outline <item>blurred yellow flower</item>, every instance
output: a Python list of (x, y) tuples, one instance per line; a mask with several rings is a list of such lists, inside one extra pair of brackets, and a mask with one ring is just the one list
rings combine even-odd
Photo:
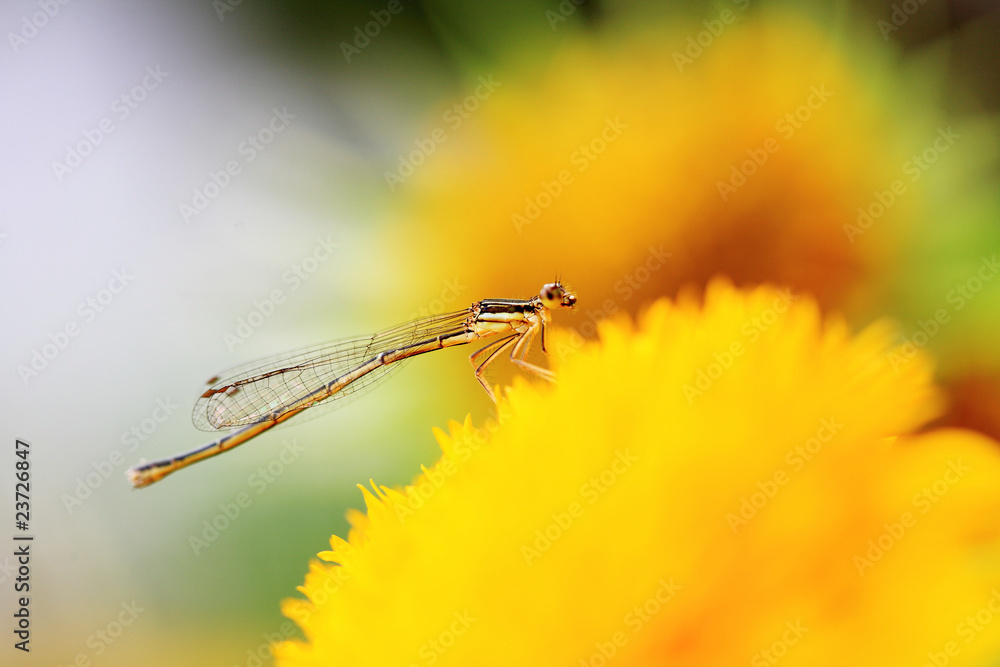
[[(535, 51), (519, 43), (505, 64), (469, 77), (473, 102), (456, 118), (451, 99), (436, 113), (432, 153), (415, 148), (386, 171), (401, 223), (387, 226), (382, 243), (408, 277), (402, 290), (394, 273), (384, 291), (409, 300), (437, 293), (445, 281), (460, 279), (469, 297), (530, 294), (539, 275), (563, 274), (589, 299), (576, 328), (588, 338), (599, 321), (622, 311), (632, 313), (660, 296), (674, 296), (683, 285), (705, 286), (712, 276), (726, 275), (738, 285), (783, 284), (814, 296), (824, 310), (842, 312), (855, 324), (888, 314), (900, 318), (905, 333), (937, 308), (969, 259), (979, 262), (977, 247), (996, 248), (996, 198), (972, 186), (996, 178), (980, 166), (996, 159), (995, 121), (941, 118), (938, 87), (944, 61), (931, 52), (908, 74), (867, 17), (843, 12), (834, 20), (819, 19), (813, 10), (788, 3), (739, 3), (703, 11), (701, 19), (682, 6), (655, 17), (648, 7), (614, 6), (595, 28), (584, 31), (549, 17), (559, 36), (556, 46)], [(995, 403), (963, 387), (987, 381), (994, 396), (1000, 383), (996, 309), (1000, 292), (988, 290), (929, 346), (939, 358), (953, 408), (945, 423), (974, 427), (999, 438)], [(972, 330), (987, 342), (969, 343)], [(966, 351), (975, 362), (962, 364)]]
[(911, 434), (940, 410), (925, 356), (893, 348), (891, 327), (877, 323), (852, 338), (836, 320), (823, 325), (814, 301), (765, 286), (745, 293), (719, 282), (710, 284), (703, 303), (684, 293), (676, 303), (657, 301), (634, 328), (622, 319), (605, 323), (595, 344), (564, 334), (554, 336), (559, 384), (516, 383), (500, 406), (498, 421), (476, 429), (469, 419), (437, 434), (444, 456), (406, 488), (363, 490), (369, 513), (352, 512), (349, 540), (333, 538), (300, 587), (307, 599), (285, 601), (284, 612), (302, 626), (307, 641), (288, 641), (275, 648), (278, 665), (735, 665), (981, 665), (1000, 648), (1000, 486), (1000, 453), (986, 437), (955, 430)]
[(669, 21), (611, 23), (595, 34), (576, 33), (562, 40), (554, 55), (490, 74), (494, 87), (454, 130), (438, 117), (443, 140), (401, 183), (394, 182), (402, 224), (387, 227), (384, 243), (416, 277), (412, 289), (430, 291), (442, 280), (462, 276), (474, 294), (510, 293), (512, 257), (524, 276), (523, 291), (532, 288), (537, 275), (560, 271), (591, 297), (589, 317), (598, 319), (618, 309), (636, 312), (638, 306), (690, 283), (703, 287), (712, 275), (728, 275), (737, 285), (774, 282), (812, 293), (823, 306), (863, 310), (883, 295), (880, 281), (891, 274), (902, 232), (922, 205), (924, 181), (912, 185), (886, 208), (874, 198), (899, 176), (913, 143), (887, 98), (895, 88), (884, 74), (889, 52), (847, 53), (828, 29), (804, 15), (785, 10), (751, 16), (733, 8), (735, 19), (703, 47), (696, 44), (706, 26), (681, 16)]

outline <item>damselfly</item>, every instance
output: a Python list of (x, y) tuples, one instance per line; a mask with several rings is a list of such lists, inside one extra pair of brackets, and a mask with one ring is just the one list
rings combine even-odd
[(339, 407), (349, 397), (377, 384), (410, 357), (448, 347), (496, 338), (470, 356), (477, 378), (492, 400), (497, 400), (483, 374), (487, 366), (506, 350), (515, 366), (552, 381), (552, 373), (525, 360), (534, 336), (540, 336), (542, 350), (547, 352), (545, 333), (553, 309), (575, 307), (577, 297), (558, 282), (546, 284), (533, 299), (484, 299), (464, 310), (420, 319), (365, 337), (333, 342), (261, 360), (232, 369), (211, 379), (209, 389), (197, 400), (192, 416), (195, 427), (208, 431), (239, 429), (210, 443), (173, 457), (144, 463), (130, 469), (127, 474), (134, 487), (145, 487), (180, 469), (236, 447), (315, 406)]

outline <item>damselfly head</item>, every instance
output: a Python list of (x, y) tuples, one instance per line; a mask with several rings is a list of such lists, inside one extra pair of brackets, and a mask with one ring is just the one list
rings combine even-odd
[(567, 289), (559, 282), (545, 284), (541, 289), (539, 295), (542, 305), (549, 309), (564, 308), (574, 308), (576, 304), (576, 295)]

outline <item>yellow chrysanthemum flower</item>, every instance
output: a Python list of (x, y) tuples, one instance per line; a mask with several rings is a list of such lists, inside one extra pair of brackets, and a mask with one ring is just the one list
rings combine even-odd
[(365, 490), (368, 514), (352, 513), (349, 540), (333, 538), (300, 587), (307, 599), (286, 601), (283, 611), (301, 625), (307, 638), (276, 647), (278, 665), (737, 665), (982, 665), (1000, 649), (1000, 455), (994, 442), (973, 433), (951, 430), (911, 434), (940, 409), (927, 359), (911, 350), (893, 348), (891, 327), (877, 323), (853, 338), (838, 321), (822, 326), (816, 303), (767, 286), (743, 293), (725, 283), (712, 283), (703, 304), (689, 297), (655, 303), (635, 328), (622, 321), (606, 323), (596, 344), (557, 335), (558, 385), (516, 383), (500, 406), (500, 420), (478, 430), (467, 420), (437, 434), (444, 456), (404, 490)]

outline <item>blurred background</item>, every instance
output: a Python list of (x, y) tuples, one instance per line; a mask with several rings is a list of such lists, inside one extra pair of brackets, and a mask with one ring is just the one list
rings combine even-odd
[(339, 3), (208, 0), (169, 3), (36, 0), (5, 3), (0, 11), (3, 109), (0, 251), (5, 376), (0, 382), (4, 539), (0, 554), (0, 613), (9, 620), (13, 607), (13, 442), (30, 441), (32, 482), (31, 654), (3, 643), (1, 663), (21, 665), (269, 665), (268, 643), (298, 632), (278, 611), (332, 533), (346, 536), (345, 510), (364, 506), (356, 483), (406, 484), (439, 453), (430, 429), (469, 414), (482, 421), (492, 410), (460, 349), (420, 358), (379, 391), (332, 415), (273, 431), (236, 451), (134, 492), (123, 475), (130, 465), (198, 446), (212, 437), (191, 426), (190, 409), (207, 378), (228, 367), (288, 349), (375, 331), (423, 315), (460, 309), (483, 297), (529, 297), (558, 274), (579, 293), (581, 309), (556, 321), (589, 339), (598, 322), (724, 274), (741, 286), (773, 281), (814, 295), (825, 310), (859, 328), (882, 316), (898, 320), (901, 338), (934, 354), (951, 403), (940, 421), (1000, 436), (1000, 195), (999, 182), (1000, 7), (990, 1), (722, 2), (519, 1), (483, 6), (449, 0)]

